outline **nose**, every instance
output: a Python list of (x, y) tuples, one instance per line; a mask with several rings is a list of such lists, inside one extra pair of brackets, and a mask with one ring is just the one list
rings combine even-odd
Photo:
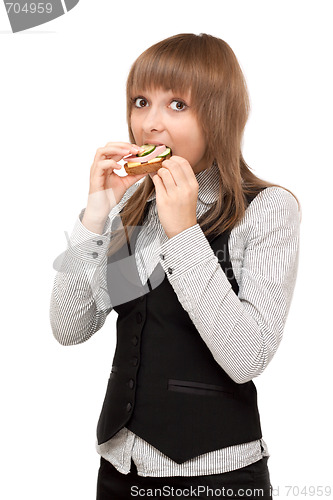
[(142, 124), (144, 132), (148, 134), (155, 131), (160, 132), (164, 129), (164, 122), (162, 110), (156, 106), (152, 105), (146, 109), (145, 117)]

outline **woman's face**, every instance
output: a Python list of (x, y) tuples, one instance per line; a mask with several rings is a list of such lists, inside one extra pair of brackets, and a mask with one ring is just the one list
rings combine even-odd
[(160, 89), (156, 90), (144, 91), (132, 96), (131, 125), (136, 144), (140, 146), (147, 143), (158, 144), (164, 144), (170, 147), (173, 155), (179, 156), (185, 158), (191, 165), (195, 174), (209, 167), (205, 157), (206, 149), (206, 144), (203, 132), (191, 107), (190, 94), (184, 95), (175, 94), (171, 90), (167, 91)]

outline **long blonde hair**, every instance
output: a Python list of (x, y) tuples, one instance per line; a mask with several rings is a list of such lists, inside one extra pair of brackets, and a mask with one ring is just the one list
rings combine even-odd
[[(171, 90), (181, 94), (190, 91), (191, 97), (191, 106), (202, 126), (207, 146), (207, 156), (210, 160), (209, 166), (215, 161), (220, 172), (218, 201), (197, 221), (206, 236), (217, 235), (230, 230), (241, 220), (247, 207), (246, 195), (257, 195), (263, 188), (274, 186), (283, 187), (258, 178), (250, 169), (243, 158), (241, 147), (244, 129), (249, 115), (249, 96), (244, 76), (234, 53), (228, 44), (223, 40), (207, 34), (196, 35), (187, 33), (173, 36), (154, 44), (139, 56), (131, 67), (127, 81), (127, 119), (130, 141), (135, 142), (131, 126), (132, 99), (139, 91), (154, 89)], [(148, 174), (127, 202), (121, 213), (121, 220), (123, 227), (113, 238), (108, 250), (108, 255), (114, 253), (125, 241), (125, 234), (128, 242), (133, 229), (142, 224), (146, 213), (146, 202), (154, 190), (154, 184)], [(283, 188), (290, 192), (300, 204), (296, 196), (289, 189)]]

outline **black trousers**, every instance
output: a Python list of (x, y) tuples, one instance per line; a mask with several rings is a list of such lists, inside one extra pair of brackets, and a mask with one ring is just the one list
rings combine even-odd
[(217, 498), (257, 500), (261, 499), (272, 500), (269, 472), (267, 464), (268, 456), (258, 461), (245, 467), (229, 472), (218, 474), (200, 476), (150, 477), (144, 477), (137, 475), (137, 469), (132, 459), (131, 464), (131, 470), (129, 474), (122, 474), (108, 461), (101, 457), (97, 483), (97, 500), (129, 500), (137, 498), (152, 498), (157, 499), (169, 498), (186, 499), (190, 498), (211, 499)]

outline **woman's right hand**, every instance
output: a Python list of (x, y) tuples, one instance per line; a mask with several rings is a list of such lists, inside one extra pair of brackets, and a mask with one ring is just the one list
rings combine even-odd
[(104, 148), (98, 148), (90, 172), (90, 183), (88, 201), (85, 212), (85, 219), (96, 222), (101, 222), (106, 220), (112, 208), (118, 204), (129, 187), (148, 174), (119, 176), (113, 170), (123, 168), (117, 162), (125, 156), (132, 154), (136, 154), (141, 151), (141, 147), (125, 142), (108, 142)]

